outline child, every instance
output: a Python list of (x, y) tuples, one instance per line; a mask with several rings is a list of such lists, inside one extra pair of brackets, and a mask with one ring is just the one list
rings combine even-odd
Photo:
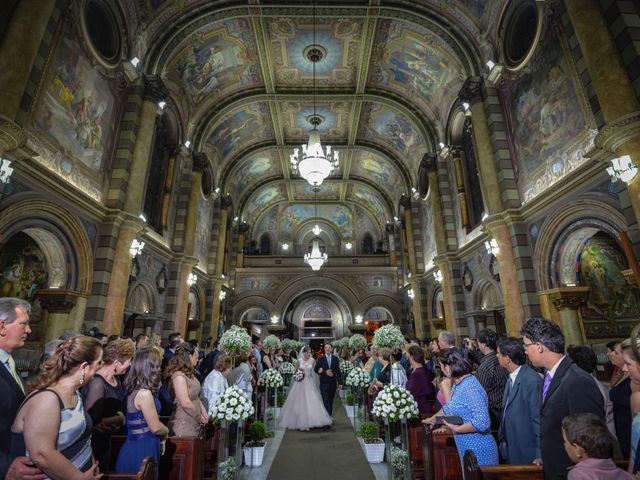
[(593, 479), (604, 480), (631, 480), (636, 479), (633, 475), (621, 469), (617, 468), (612, 459), (613, 447), (613, 438), (609, 432), (606, 425), (602, 419), (591, 413), (582, 413), (566, 416), (562, 422), (562, 430), (565, 450), (570, 458), (576, 465), (568, 470), (568, 480), (589, 480)]

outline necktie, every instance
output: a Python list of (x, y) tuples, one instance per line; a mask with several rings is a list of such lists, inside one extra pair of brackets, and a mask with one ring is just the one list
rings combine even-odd
[(331, 368), (331, 355), (327, 355), (327, 359), (328, 367)]
[(15, 366), (15, 361), (10, 355), (7, 360), (6, 363), (11, 374), (14, 379), (20, 388), (23, 392), (24, 394), (24, 387), (20, 378), (17, 373)]
[(543, 387), (542, 398), (543, 402), (545, 400), (549, 387), (551, 383), (552, 379), (552, 378), (548, 371), (545, 375)]

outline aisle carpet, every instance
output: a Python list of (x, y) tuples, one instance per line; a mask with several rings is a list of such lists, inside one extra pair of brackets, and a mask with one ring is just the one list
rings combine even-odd
[(368, 463), (341, 402), (336, 394), (333, 407), (333, 415), (335, 422), (329, 430), (313, 430), (306, 432), (287, 430), (275, 458), (268, 475), (268, 480), (376, 480)]

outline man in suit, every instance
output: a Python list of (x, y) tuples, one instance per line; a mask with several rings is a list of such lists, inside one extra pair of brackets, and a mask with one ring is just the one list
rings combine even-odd
[(573, 363), (571, 359), (565, 355), (565, 339), (558, 325), (551, 321), (543, 318), (531, 318), (523, 326), (520, 332), (523, 336), (523, 345), (532, 365), (546, 369), (541, 396), (540, 422), (541, 456), (545, 480), (567, 479), (567, 469), (574, 464), (565, 451), (561, 425), (563, 417), (579, 413), (592, 413), (604, 419), (604, 402), (601, 394), (591, 377)]
[(32, 464), (28, 457), (21, 457), (13, 458), (9, 452), (11, 433), (11, 427), (21, 404), (25, 397), (24, 386), (17, 372), (12, 354), (15, 349), (23, 346), (27, 337), (31, 332), (29, 325), (30, 304), (25, 301), (17, 298), (4, 297), (0, 299), (0, 412), (3, 412), (0, 416), (0, 479), (11, 480), (39, 480), (45, 478), (44, 474)]
[(498, 445), (501, 457), (509, 464), (521, 464), (540, 463), (540, 407), (542, 384), (542, 379), (535, 371), (526, 365), (526, 356), (522, 342), (512, 336), (498, 340), (497, 357), (500, 366), (508, 372), (509, 376), (504, 391), (500, 426), (498, 432)]
[(488, 398), (489, 411), (491, 419), (491, 427), (494, 431), (499, 428), (501, 415), (503, 408), (503, 395), (508, 377), (508, 373), (501, 367), (496, 353), (498, 336), (495, 331), (488, 329), (480, 330), (478, 337), (479, 349), (484, 354), (475, 373), (477, 379), (485, 390), (487, 394)]
[(340, 375), (339, 362), (337, 356), (333, 355), (333, 347), (330, 343), (326, 343), (324, 347), (325, 355), (320, 358), (317, 362), (315, 368), (316, 373), (320, 376), (320, 389), (324, 405), (329, 415), (332, 415), (332, 406), (336, 390), (338, 385), (337, 380)]

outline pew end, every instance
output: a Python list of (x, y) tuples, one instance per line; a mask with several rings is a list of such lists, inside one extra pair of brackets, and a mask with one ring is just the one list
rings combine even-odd
[(103, 480), (156, 480), (157, 465), (152, 457), (145, 457), (138, 472), (104, 472)]
[(514, 465), (507, 464), (499, 465), (478, 465), (477, 459), (472, 450), (466, 450), (463, 461), (464, 465), (464, 476), (465, 480), (543, 480), (543, 468), (532, 464)]

